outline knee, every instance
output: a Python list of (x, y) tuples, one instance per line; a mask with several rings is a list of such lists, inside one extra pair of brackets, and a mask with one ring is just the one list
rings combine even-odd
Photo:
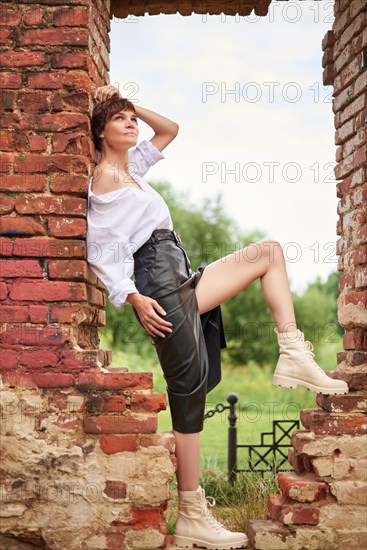
[(284, 261), (284, 257), (282, 247), (279, 242), (275, 240), (268, 239), (258, 242), (264, 255), (267, 259), (269, 263), (274, 263), (280, 261)]

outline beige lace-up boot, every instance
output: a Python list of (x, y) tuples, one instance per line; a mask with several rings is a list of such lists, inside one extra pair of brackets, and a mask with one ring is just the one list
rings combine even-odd
[(313, 391), (324, 394), (343, 394), (348, 393), (349, 389), (347, 383), (341, 380), (330, 378), (316, 362), (314, 359), (313, 346), (311, 342), (305, 341), (303, 332), (298, 329), (292, 332), (279, 333), (276, 327), (274, 329), (277, 335), (280, 348), (280, 354), (273, 377), (273, 385), (290, 388), (296, 388), (299, 384)]
[(193, 545), (212, 550), (224, 550), (246, 548), (248, 544), (248, 540), (246, 535), (242, 533), (229, 531), (219, 522), (215, 518), (208, 509), (208, 506), (215, 506), (215, 499), (211, 497), (205, 497), (205, 492), (203, 488), (199, 487), (197, 491), (178, 491), (179, 503), (179, 513), (173, 537), (173, 544), (186, 548), (192, 548)]

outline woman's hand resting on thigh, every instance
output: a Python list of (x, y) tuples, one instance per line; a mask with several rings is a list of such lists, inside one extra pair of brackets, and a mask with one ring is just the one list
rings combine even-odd
[(165, 337), (165, 334), (159, 331), (165, 330), (170, 333), (172, 332), (172, 323), (164, 320), (154, 311), (156, 310), (163, 315), (166, 315), (166, 313), (156, 300), (139, 293), (130, 293), (128, 296), (127, 301), (132, 304), (138, 315), (141, 323), (145, 330), (153, 337), (158, 335), (159, 336)]

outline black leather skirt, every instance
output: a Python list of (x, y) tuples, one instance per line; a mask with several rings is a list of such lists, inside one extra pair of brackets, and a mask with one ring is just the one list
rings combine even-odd
[[(226, 346), (220, 305), (200, 316), (194, 289), (206, 266), (201, 267), (196, 271), (192, 271), (188, 256), (181, 244), (181, 240), (177, 232), (166, 229), (156, 229), (151, 236), (134, 254), (134, 266), (135, 284), (139, 292), (156, 300), (167, 314), (160, 317), (172, 323), (172, 333), (165, 332), (166, 337), (160, 336), (151, 337), (166, 381), (173, 429), (183, 433), (195, 433), (203, 430), (206, 394), (221, 380), (220, 349)], [(141, 322), (135, 309), (136, 318)]]

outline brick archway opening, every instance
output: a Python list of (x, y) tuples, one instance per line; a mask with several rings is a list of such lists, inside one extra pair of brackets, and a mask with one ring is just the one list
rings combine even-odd
[[(2, 518), (0, 543), (9, 550), (98, 548), (102, 549), (163, 547), (167, 541), (165, 511), (174, 470), (174, 442), (171, 434), (157, 434), (157, 412), (165, 407), (165, 396), (153, 393), (150, 373), (129, 374), (124, 368), (110, 372), (111, 352), (99, 349), (97, 329), (105, 324), (106, 297), (103, 286), (88, 269), (85, 253), (87, 179), (94, 157), (90, 128), (93, 88), (108, 82), (110, 17), (166, 13), (217, 13), (266, 16), (271, 0), (218, 1), (212, 0), (149, 1), (55, 0), (20, 0), (16, 4), (3, 0), (1, 17), (3, 138), (2, 143), (2, 218), (1, 243), (2, 265), (0, 284), (2, 326), (1, 341), (2, 436), (0, 441)], [(367, 315), (366, 134), (367, 98), (367, 8), (363, 0), (335, 0), (333, 25), (322, 42), (323, 83), (333, 87), (338, 204), (338, 269), (344, 273), (339, 282), (338, 321), (344, 327), (343, 348), (337, 356), (338, 367), (331, 375), (349, 382), (350, 394), (337, 397), (318, 396), (315, 408), (301, 412), (304, 429), (294, 433), (288, 457), (296, 472), (279, 476), (281, 494), (269, 496), (269, 520), (249, 522), (252, 549), (341, 548), (351, 541), (356, 549), (365, 547), (366, 454), (365, 443), (366, 423)]]

